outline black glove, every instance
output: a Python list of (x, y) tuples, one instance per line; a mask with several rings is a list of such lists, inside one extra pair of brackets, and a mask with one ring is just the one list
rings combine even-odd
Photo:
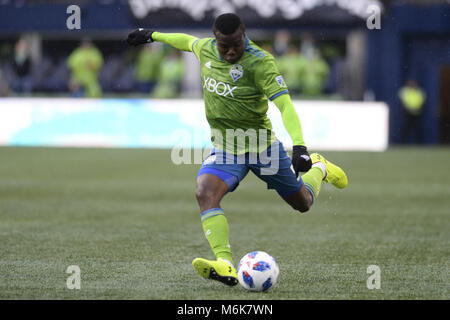
[(304, 172), (308, 171), (311, 167), (312, 166), (312, 162), (309, 154), (306, 147), (304, 146), (297, 145), (293, 147), (292, 164), (297, 177), (299, 172)]
[(152, 30), (140, 28), (129, 34), (127, 39), (126, 40), (129, 45), (137, 46), (141, 44), (149, 43), (154, 41), (152, 37), (153, 30)]

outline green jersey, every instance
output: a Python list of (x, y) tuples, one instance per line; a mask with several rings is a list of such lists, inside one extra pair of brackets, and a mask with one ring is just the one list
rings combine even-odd
[(235, 154), (242, 154), (248, 152), (262, 152), (271, 144), (276, 141), (276, 137), (272, 130), (271, 122), (267, 116), (268, 106), (268, 100), (272, 100), (281, 95), (288, 92), (287, 87), (276, 65), (274, 57), (269, 53), (265, 51), (246, 38), (244, 54), (237, 63), (231, 64), (222, 59), (218, 52), (215, 38), (203, 38), (195, 41), (192, 46), (192, 50), (200, 61), (202, 82), (205, 105), (206, 117), (211, 129), (213, 146), (218, 149)]

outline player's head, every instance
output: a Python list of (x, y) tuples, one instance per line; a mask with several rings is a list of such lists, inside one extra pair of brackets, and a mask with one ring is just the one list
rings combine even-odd
[(215, 36), (218, 51), (222, 58), (229, 63), (235, 63), (243, 56), (245, 45), (245, 26), (240, 17), (233, 13), (226, 13), (218, 16), (215, 20), (213, 26), (213, 32)]

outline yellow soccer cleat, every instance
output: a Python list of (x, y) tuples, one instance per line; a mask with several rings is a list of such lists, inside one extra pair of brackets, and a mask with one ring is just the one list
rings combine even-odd
[(312, 164), (319, 162), (323, 163), (325, 165), (327, 174), (324, 181), (330, 183), (336, 187), (342, 189), (346, 187), (348, 183), (348, 178), (344, 171), (338, 166), (328, 161), (322, 156), (316, 153), (310, 154)]
[(229, 286), (233, 286), (237, 285), (238, 281), (237, 272), (235, 268), (231, 266), (228, 262), (220, 258), (216, 260), (208, 260), (201, 258), (197, 258), (193, 260), (192, 265), (199, 275), (206, 279), (216, 280), (221, 282)]

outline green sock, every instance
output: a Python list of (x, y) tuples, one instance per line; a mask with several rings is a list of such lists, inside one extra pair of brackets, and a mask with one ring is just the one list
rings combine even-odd
[(204, 211), (201, 215), (201, 219), (204, 232), (207, 239), (216, 257), (217, 258), (221, 258), (227, 260), (233, 264), (231, 251), (229, 243), (229, 228), (227, 220), (222, 209), (220, 208), (215, 208)]
[(318, 167), (312, 167), (308, 172), (301, 176), (304, 183), (306, 189), (309, 190), (312, 196), (314, 202), (315, 198), (317, 198), (320, 192), (321, 186), (322, 185), (323, 173), (322, 169)]

